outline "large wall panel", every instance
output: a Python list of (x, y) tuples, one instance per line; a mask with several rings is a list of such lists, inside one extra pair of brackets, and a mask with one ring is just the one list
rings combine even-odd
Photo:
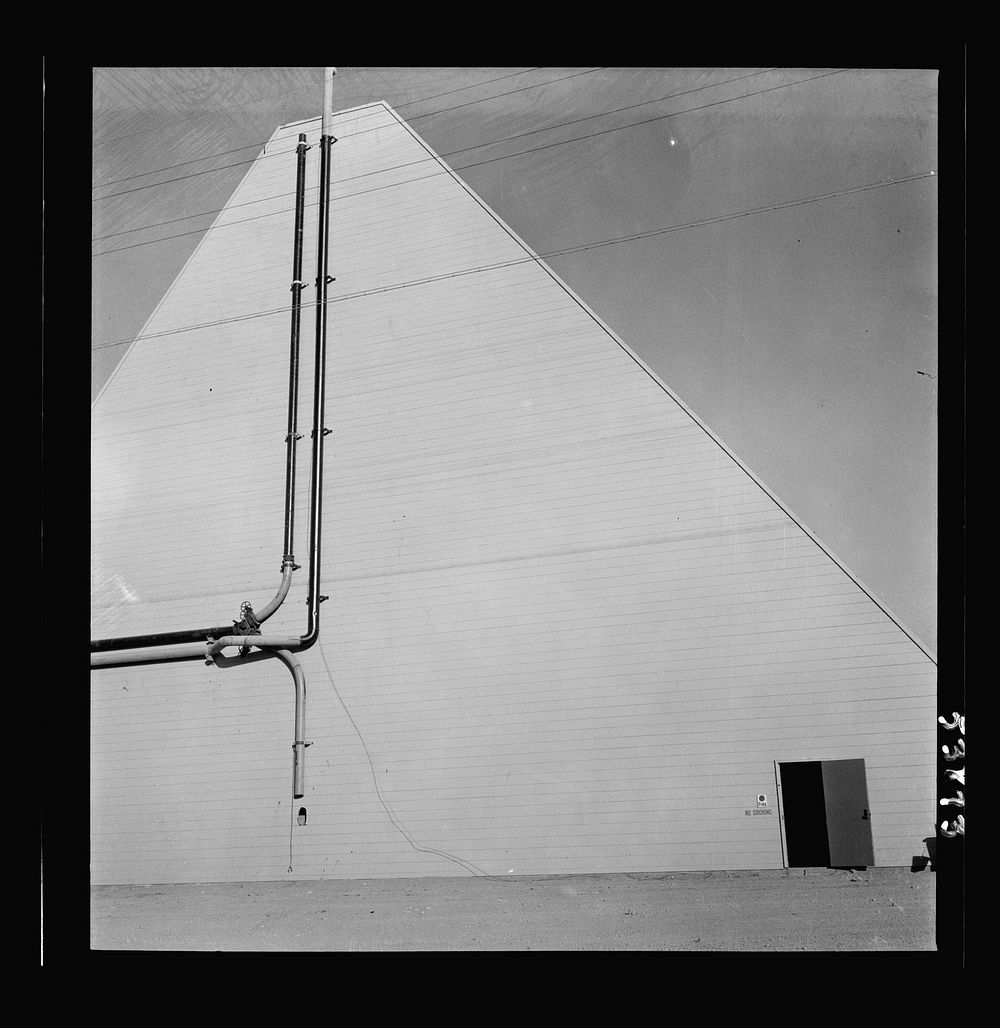
[[(382, 104), (340, 114), (334, 124), (329, 341), (321, 640), (300, 656), (308, 682), (306, 797), (291, 799), (292, 683), (275, 660), (219, 669), (196, 662), (94, 671), (92, 731), (92, 870), (95, 883), (782, 867), (780, 818), (745, 816), (761, 791), (775, 807), (775, 761), (865, 758), (877, 864), (908, 864), (934, 826), (935, 666), (931, 658), (572, 293)], [(277, 589), (281, 557), (294, 152), (299, 131), (309, 136), (306, 274), (314, 269), (319, 120), (278, 130), (96, 401), (93, 413), (93, 637), (101, 638), (229, 623), (247, 598), (259, 608)], [(305, 567), (268, 629), (305, 630)], [(300, 431), (310, 431), (313, 311), (304, 318)], [(304, 565), (309, 438), (300, 445), (296, 555)]]

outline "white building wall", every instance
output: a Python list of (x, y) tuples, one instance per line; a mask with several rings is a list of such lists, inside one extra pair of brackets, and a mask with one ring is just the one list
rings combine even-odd
[[(372, 104), (335, 120), (327, 415), (321, 640), (300, 656), (308, 682), (306, 798), (291, 800), (292, 680), (276, 660), (228, 670), (192, 663), (103, 670), (93, 673), (92, 866), (94, 883), (781, 867), (779, 818), (744, 816), (760, 791), (775, 799), (775, 761), (865, 758), (877, 864), (908, 864), (934, 826), (935, 664), (632, 355), (384, 106)], [(281, 557), (294, 169), (297, 133), (310, 137), (305, 277), (314, 277), (318, 120), (277, 131), (93, 408), (94, 638), (229, 623), (247, 598), (259, 608), (277, 589)], [(313, 318), (304, 323), (297, 557), (305, 565)], [(306, 568), (267, 628), (303, 632)]]

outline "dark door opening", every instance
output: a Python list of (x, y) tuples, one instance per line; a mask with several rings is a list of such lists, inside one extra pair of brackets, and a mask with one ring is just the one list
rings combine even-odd
[(780, 763), (781, 801), (789, 867), (865, 867), (874, 865), (874, 859), (864, 759), (809, 761)]
[(829, 867), (829, 844), (821, 763), (817, 761), (784, 763), (780, 765), (782, 811), (784, 819), (788, 867)]

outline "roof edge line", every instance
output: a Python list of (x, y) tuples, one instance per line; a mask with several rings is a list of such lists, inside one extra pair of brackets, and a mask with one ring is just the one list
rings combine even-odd
[(938, 662), (936, 656), (874, 593), (818, 536), (787, 504), (783, 502), (741, 458), (737, 456), (705, 422), (642, 360), (538, 254), (458, 175), (394, 109), (383, 101), (382, 105), (396, 120), (440, 165), (525, 251), (659, 387), (748, 475), (751, 479), (865, 594), (937, 667)]
[[(395, 113), (389, 105), (383, 100), (377, 100), (336, 111), (332, 115), (334, 118), (370, 108), (381, 106), (395, 115)], [(291, 128), (305, 124), (322, 121), (322, 114), (282, 124), (276, 130), (276, 132)]]
[(199, 253), (213, 231), (229, 208), (233, 198), (257, 166), (258, 161), (277, 133), (277, 129), (262, 147), (229, 195), (225, 203), (219, 210), (210, 225), (206, 227), (194, 248), (182, 265), (161, 298), (125, 350), (112, 371), (91, 403), (92, 416), (98, 403), (134, 348), (144, 337), (145, 333), (164, 305), (191, 263)]

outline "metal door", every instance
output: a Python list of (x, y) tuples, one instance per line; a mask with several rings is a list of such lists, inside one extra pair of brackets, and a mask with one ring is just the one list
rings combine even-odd
[(864, 759), (822, 760), (822, 772), (829, 846), (829, 862), (831, 867), (872, 866), (874, 862), (871, 822)]
[(791, 867), (827, 866), (832, 867), (866, 867), (874, 864), (871, 824), (864, 760), (859, 759), (776, 762), (776, 774), (786, 866)]

